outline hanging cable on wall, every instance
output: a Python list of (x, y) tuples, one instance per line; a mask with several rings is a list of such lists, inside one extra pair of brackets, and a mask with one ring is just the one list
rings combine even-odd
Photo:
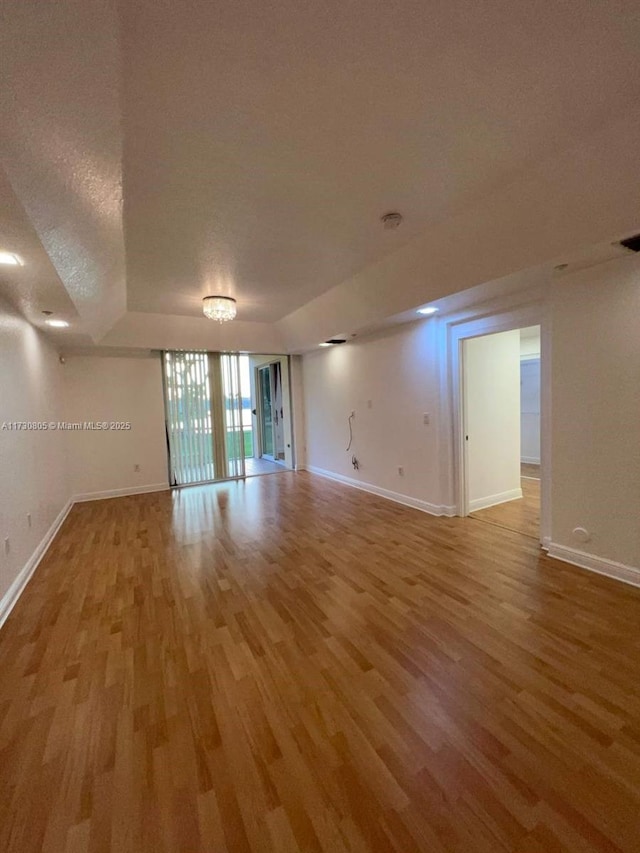
[[(353, 429), (352, 422), (355, 416), (355, 411), (352, 411), (348, 417), (349, 435), (349, 442), (345, 452), (349, 452), (352, 446), (353, 442)], [(354, 469), (354, 470), (358, 470), (360, 466), (358, 460), (354, 454), (352, 454), (351, 463)]]
[(353, 440), (353, 435), (352, 420), (355, 413), (351, 412), (348, 419), (349, 433), (349, 442), (345, 452), (348, 452), (351, 448)]

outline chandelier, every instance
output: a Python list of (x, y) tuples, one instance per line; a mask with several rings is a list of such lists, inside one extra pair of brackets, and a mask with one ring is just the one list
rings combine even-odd
[(236, 314), (236, 299), (226, 296), (208, 296), (203, 299), (203, 313), (208, 318), (221, 323), (235, 319)]

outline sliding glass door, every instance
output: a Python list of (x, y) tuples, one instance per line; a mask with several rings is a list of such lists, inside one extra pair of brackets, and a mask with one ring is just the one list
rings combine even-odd
[(239, 355), (229, 354), (178, 351), (163, 353), (163, 365), (167, 435), (169, 449), (170, 485), (182, 485), (241, 477), (245, 475)]
[[(260, 455), (272, 461), (284, 461), (286, 457), (285, 440), (284, 398), (283, 393), (282, 366), (279, 360), (256, 367), (256, 385), (258, 401), (258, 420), (260, 439)], [(290, 440), (287, 447), (291, 447)]]
[(263, 367), (259, 367), (257, 372), (258, 377), (260, 415), (259, 419), (262, 456), (273, 461), (275, 452), (274, 429), (273, 396), (273, 380), (271, 366), (268, 365)]

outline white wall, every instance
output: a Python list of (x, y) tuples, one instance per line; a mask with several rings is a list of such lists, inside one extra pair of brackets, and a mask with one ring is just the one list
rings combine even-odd
[[(0, 302), (0, 458), (1, 474), (0, 505), (0, 602), (4, 596), (12, 597), (9, 591), (68, 502), (70, 491), (66, 473), (65, 446), (64, 436), (56, 431), (15, 431), (1, 428), (3, 423), (15, 421), (45, 422), (62, 420), (63, 376), (58, 354), (48, 340), (9, 306)], [(4, 540), (8, 537), (10, 541), (7, 555)], [(31, 514), (31, 524), (29, 528), (27, 514)], [(4, 606), (0, 603), (0, 615)]]
[[(429, 505), (434, 512), (441, 508), (440, 466), (438, 456), (438, 401), (439, 367), (435, 319), (430, 319), (396, 328), (376, 337), (364, 338), (330, 348), (323, 348), (302, 357), (306, 434), (306, 466), (311, 470), (322, 470)], [(353, 445), (346, 453), (349, 437), (348, 416), (353, 409), (356, 413), (353, 423)], [(351, 464), (352, 453), (359, 459), (360, 469), (355, 471)], [(424, 425), (424, 413), (430, 414), (430, 424)], [(404, 468), (404, 474), (399, 474), (398, 467)]]
[[(132, 423), (131, 431), (80, 431), (67, 433), (70, 478), (73, 494), (85, 498), (112, 492), (168, 488), (168, 478), (161, 363), (160, 356), (144, 357), (95, 357), (85, 356), (69, 357), (65, 365), (65, 420), (72, 422), (97, 421)], [(140, 466), (140, 472), (133, 471), (135, 464)]]
[[(551, 294), (553, 312), (552, 349), (552, 482), (553, 542), (634, 567), (640, 566), (640, 258), (631, 257), (597, 266), (562, 278)], [(590, 542), (579, 542), (571, 532), (577, 527), (585, 527), (591, 534)]]
[(465, 421), (467, 467), (467, 490), (468, 512), (521, 497), (520, 476), (520, 332), (515, 330), (465, 340), (463, 364), (464, 378)]
[(540, 465), (541, 459), (541, 334), (539, 325), (520, 330), (521, 382), (521, 418), (520, 422), (521, 436), (521, 462)]
[(302, 356), (293, 354), (290, 358), (290, 373), (294, 454), (295, 467), (299, 469), (306, 467), (306, 424), (303, 379), (303, 365)]
[(541, 460), (541, 437), (540, 433), (541, 421), (541, 364), (539, 354), (538, 357), (521, 358), (520, 362), (521, 398), (520, 423), (521, 445), (521, 460), (526, 463), (539, 465)]
[(540, 357), (541, 351), (541, 335), (539, 326), (535, 326), (520, 330), (520, 355), (522, 359)]

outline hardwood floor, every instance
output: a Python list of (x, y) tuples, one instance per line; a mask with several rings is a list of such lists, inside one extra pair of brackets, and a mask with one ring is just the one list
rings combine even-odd
[(540, 480), (522, 476), (521, 483), (523, 497), (471, 513), (469, 518), (499, 526), (511, 530), (540, 541)]
[(534, 540), (468, 519), (437, 518), (307, 474), (283, 475), (76, 505), (0, 634), (0, 849), (6, 853), (142, 853), (209, 853), (253, 851), (414, 851), (474, 853), (637, 852), (640, 848), (640, 590), (543, 557)]
[(245, 464), (246, 476), (257, 476), (274, 473), (281, 473), (287, 470), (282, 464), (261, 458), (253, 457), (249, 457), (245, 459)]

